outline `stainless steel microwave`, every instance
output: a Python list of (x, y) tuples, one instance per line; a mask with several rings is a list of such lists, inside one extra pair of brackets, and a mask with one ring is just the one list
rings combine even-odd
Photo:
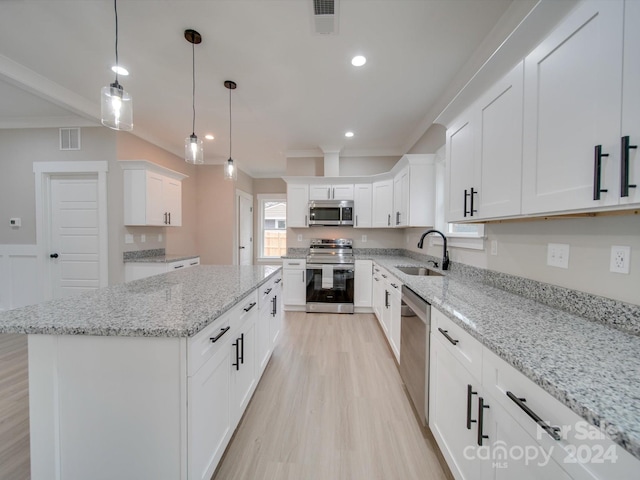
[(354, 226), (353, 211), (354, 202), (345, 200), (341, 201), (337, 200), (333, 201), (311, 201), (309, 204), (309, 225), (314, 226)]

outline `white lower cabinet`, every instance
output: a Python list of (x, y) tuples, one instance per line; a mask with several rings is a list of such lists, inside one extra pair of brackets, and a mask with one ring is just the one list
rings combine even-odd
[(281, 298), (281, 287), (282, 277), (279, 275), (260, 288), (258, 293), (259, 297), (259, 314), (256, 327), (256, 336), (257, 340), (256, 349), (256, 365), (258, 378), (263, 373), (270, 358), (281, 328), (281, 310), (280, 306)]
[(381, 270), (378, 265), (374, 264), (373, 266), (372, 283), (372, 304), (375, 315), (382, 327), (382, 316), (384, 305), (384, 280), (381, 274)]
[(283, 262), (283, 300), (286, 310), (288, 306), (299, 307), (306, 305), (306, 286), (307, 282), (306, 275), (306, 261), (303, 259), (298, 260), (288, 259)]
[(129, 262), (125, 263), (125, 282), (146, 278), (152, 276), (195, 266), (200, 264), (200, 257), (172, 262)]
[(393, 277), (392, 276), (388, 284), (389, 296), (389, 334), (388, 339), (397, 362), (399, 365), (400, 359), (401, 331), (401, 291), (402, 285), (398, 280)]
[(401, 309), (401, 295), (402, 283), (398, 280), (385, 269), (374, 263), (372, 278), (373, 282), (372, 287), (372, 303), (374, 312), (398, 363), (400, 358), (400, 341)]
[(591, 425), (481, 344), (439, 311), (432, 307), (432, 319), (429, 388), (430, 392), (429, 415), (429, 426), (455, 479), (529, 480), (597, 480), (637, 478), (640, 462), (595, 427)]
[(372, 284), (373, 280), (372, 271), (372, 260), (356, 260), (355, 263), (354, 286), (354, 307), (368, 308), (372, 308)]
[(234, 430), (250, 400), (256, 385), (256, 320), (258, 316), (257, 299), (254, 295), (251, 299), (244, 301), (239, 311), (239, 327), (231, 345), (231, 403), (232, 425)]

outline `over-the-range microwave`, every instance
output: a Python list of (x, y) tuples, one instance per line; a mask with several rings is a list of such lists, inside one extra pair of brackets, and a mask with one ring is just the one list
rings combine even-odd
[(327, 200), (323, 201), (311, 201), (309, 204), (309, 226), (354, 226), (353, 215), (353, 210), (354, 202), (349, 200)]

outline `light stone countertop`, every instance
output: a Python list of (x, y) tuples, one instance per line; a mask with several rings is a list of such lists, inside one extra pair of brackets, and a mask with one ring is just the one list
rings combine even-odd
[(281, 270), (281, 266), (273, 265), (255, 266), (199, 266), (104, 288), (74, 297), (53, 300), (0, 313), (0, 333), (21, 333), (32, 334), (179, 337), (193, 336)]
[(398, 270), (396, 266), (425, 266), (424, 262), (403, 256), (358, 255), (357, 259), (370, 259), (386, 269), (399, 280), (468, 332), (479, 341), (573, 411), (596, 427), (604, 427), (613, 440), (640, 460), (640, 337), (497, 288), (453, 274), (444, 277), (407, 275)]
[(158, 255), (154, 256), (147, 256), (124, 259), (124, 263), (168, 263), (198, 258), (200, 255)]

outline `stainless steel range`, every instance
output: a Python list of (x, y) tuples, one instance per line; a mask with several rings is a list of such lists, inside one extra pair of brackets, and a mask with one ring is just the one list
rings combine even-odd
[(307, 269), (306, 312), (353, 313), (354, 309), (353, 303), (354, 293), (354, 262), (352, 239), (311, 239), (309, 255), (307, 257)]

